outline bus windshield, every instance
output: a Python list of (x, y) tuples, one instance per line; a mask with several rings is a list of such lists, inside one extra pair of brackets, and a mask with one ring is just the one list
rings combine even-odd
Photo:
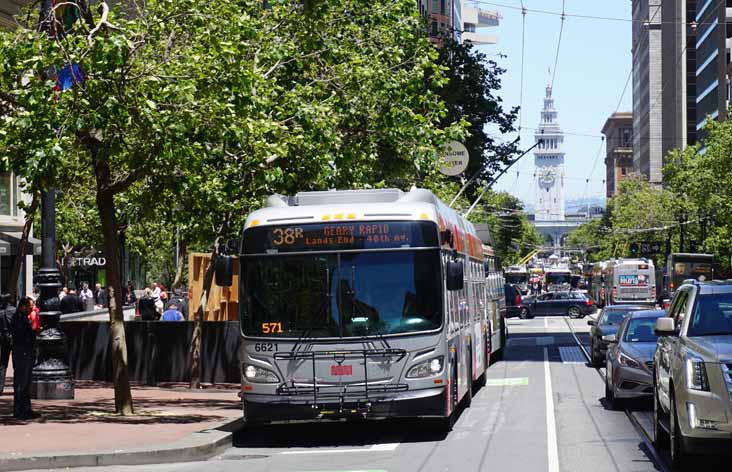
[(507, 283), (516, 284), (522, 284), (528, 282), (528, 274), (524, 273), (505, 273), (505, 279)]
[(570, 285), (571, 281), (571, 274), (567, 273), (546, 273), (545, 277), (547, 284), (552, 284), (556, 285), (565, 284)]
[(271, 256), (251, 256), (243, 258), (241, 285), (242, 302), (241, 319), (242, 333), (246, 336), (289, 337), (364, 337), (434, 330), (442, 326), (442, 292), (439, 250), (406, 250), (395, 251), (338, 252), (311, 254), (286, 254)]

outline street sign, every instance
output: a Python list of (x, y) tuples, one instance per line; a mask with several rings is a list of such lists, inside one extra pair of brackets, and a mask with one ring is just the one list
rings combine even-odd
[(468, 165), (469, 159), (469, 154), (467, 148), (460, 142), (453, 141), (447, 144), (444, 151), (439, 158), (439, 171), (446, 176), (456, 176), (464, 172)]

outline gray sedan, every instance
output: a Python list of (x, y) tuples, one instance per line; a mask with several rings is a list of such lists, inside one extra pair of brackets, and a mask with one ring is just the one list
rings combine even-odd
[(653, 358), (656, 347), (657, 338), (654, 332), (656, 320), (665, 315), (665, 311), (659, 310), (632, 311), (624, 319), (618, 329), (617, 334), (603, 335), (603, 340), (609, 343), (606, 362), (606, 390), (605, 397), (611, 409), (618, 409), (623, 399), (650, 397), (653, 393)]

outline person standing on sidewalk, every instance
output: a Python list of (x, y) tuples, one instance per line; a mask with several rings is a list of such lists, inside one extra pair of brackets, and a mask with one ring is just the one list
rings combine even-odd
[(15, 311), (15, 307), (9, 304), (10, 294), (5, 294), (0, 297), (0, 395), (3, 393), (5, 384), (6, 372), (9, 362), (10, 356), (12, 349), (12, 343), (11, 324), (13, 315)]
[(35, 334), (29, 318), (32, 309), (31, 300), (27, 298), (21, 298), (16, 311), (13, 315), (11, 323), (11, 332), (13, 339), (12, 355), (14, 374), (14, 418), (22, 420), (27, 420), (32, 418), (30, 394), (31, 381), (35, 355)]

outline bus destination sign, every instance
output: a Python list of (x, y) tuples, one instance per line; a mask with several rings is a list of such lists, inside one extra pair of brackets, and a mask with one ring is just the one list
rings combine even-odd
[(435, 225), (428, 222), (345, 222), (339, 223), (293, 225), (272, 227), (256, 227), (245, 232), (244, 241), (245, 253), (269, 252), (273, 250), (282, 251), (308, 251), (388, 248), (437, 246), (437, 234)]

